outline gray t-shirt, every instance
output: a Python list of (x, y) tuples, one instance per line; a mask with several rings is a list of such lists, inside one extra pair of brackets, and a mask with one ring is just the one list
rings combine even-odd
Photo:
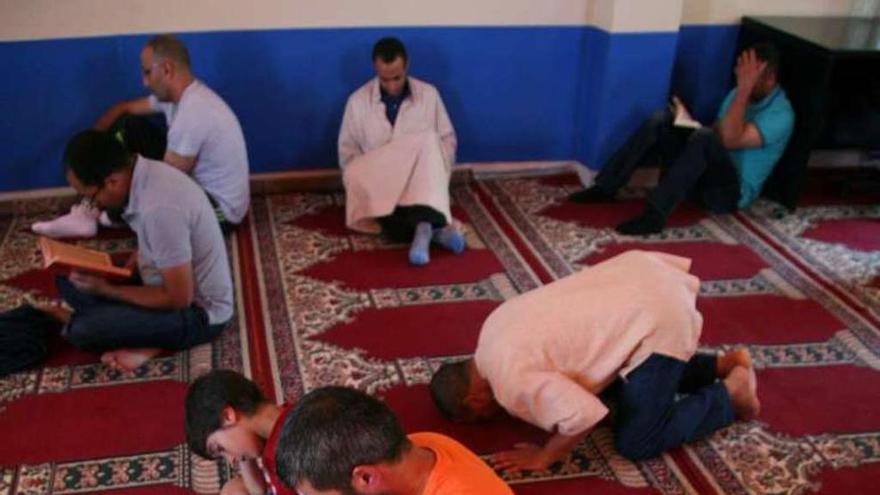
[(168, 124), (167, 149), (182, 157), (195, 157), (195, 165), (190, 173), (196, 182), (216, 200), (226, 219), (233, 223), (239, 223), (247, 212), (249, 205), (249, 166), (244, 136), (238, 120), (227, 104), (214, 91), (195, 79), (184, 91), (178, 103), (160, 102), (153, 94), (148, 99), (153, 110), (164, 112)]
[(224, 239), (210, 203), (204, 191), (185, 174), (165, 163), (144, 158), (139, 156), (135, 165), (128, 204), (123, 217), (137, 235), (140, 275), (145, 285), (162, 285), (163, 281), (159, 270), (188, 263), (192, 264), (194, 284), (194, 303), (207, 311), (210, 324), (227, 322), (233, 314), (233, 285)]

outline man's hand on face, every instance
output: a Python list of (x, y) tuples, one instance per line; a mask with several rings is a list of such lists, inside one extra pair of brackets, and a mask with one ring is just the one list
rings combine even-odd
[(750, 94), (756, 85), (766, 67), (766, 62), (758, 59), (754, 51), (750, 49), (739, 55), (735, 69), (735, 73), (737, 80), (737, 87), (742, 90), (746, 91)]
[(528, 443), (519, 443), (514, 445), (514, 449), (500, 452), (494, 454), (489, 458), (492, 460), (494, 467), (511, 473), (523, 470), (540, 471), (547, 469), (554, 461), (540, 446)]

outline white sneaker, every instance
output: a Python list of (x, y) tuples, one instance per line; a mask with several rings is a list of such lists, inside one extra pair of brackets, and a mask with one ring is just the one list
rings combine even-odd
[(77, 237), (93, 237), (97, 232), (97, 221), (100, 211), (93, 206), (85, 202), (74, 205), (69, 213), (50, 221), (40, 222), (35, 222), (32, 226), (32, 231), (38, 234), (54, 238)]

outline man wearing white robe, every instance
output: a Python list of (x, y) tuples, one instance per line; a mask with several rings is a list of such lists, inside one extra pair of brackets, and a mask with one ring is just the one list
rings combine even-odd
[(395, 38), (383, 38), (374, 45), (372, 58), (376, 76), (353, 93), (347, 101), (338, 143), (338, 151), (346, 194), (346, 224), (350, 229), (367, 233), (382, 233), (391, 240), (398, 242), (410, 241), (409, 261), (416, 266), (429, 263), (429, 245), (432, 240), (457, 254), (462, 252), (465, 246), (463, 235), (452, 223), (448, 187), (457, 144), (455, 132), (437, 89), (432, 85), (407, 76), (408, 60), (404, 45)]

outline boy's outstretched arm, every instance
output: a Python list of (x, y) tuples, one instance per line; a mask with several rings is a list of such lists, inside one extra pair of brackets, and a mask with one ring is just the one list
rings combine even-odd
[(589, 429), (581, 433), (569, 436), (558, 433), (554, 434), (543, 447), (528, 443), (519, 443), (514, 445), (514, 449), (500, 452), (490, 456), (495, 468), (511, 472), (523, 470), (539, 471), (547, 468), (552, 464), (565, 458), (588, 434)]

